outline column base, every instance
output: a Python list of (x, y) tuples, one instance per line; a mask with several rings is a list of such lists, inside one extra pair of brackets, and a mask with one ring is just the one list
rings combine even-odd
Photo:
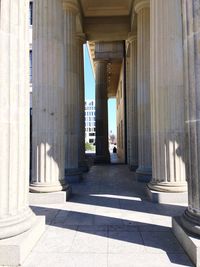
[(138, 165), (129, 165), (130, 172), (131, 171), (135, 172), (138, 168)]
[(35, 221), (35, 215), (29, 207), (26, 208), (26, 209), (14, 216), (10, 216), (9, 218), (3, 219), (0, 222), (0, 240), (5, 238), (10, 238), (14, 236), (16, 236), (24, 232), (30, 230)]
[(147, 183), (151, 181), (152, 173), (152, 169), (150, 168), (146, 168), (140, 167), (136, 169), (136, 177), (138, 182), (140, 182)]
[(138, 175), (142, 175), (151, 176), (152, 174), (152, 169), (150, 168), (138, 167), (136, 171), (136, 172)]
[(195, 235), (200, 236), (200, 216), (197, 215), (193, 215), (187, 208), (181, 218), (181, 222), (183, 226), (186, 230), (187, 231), (192, 234)]
[(181, 183), (175, 182), (153, 182), (153, 181), (149, 183), (148, 186), (151, 190), (156, 191), (162, 192), (175, 193), (187, 192), (187, 183), (185, 182)]
[(89, 171), (89, 167), (86, 160), (79, 163), (79, 168), (81, 172), (88, 172)]
[(172, 230), (177, 239), (181, 245), (192, 261), (197, 267), (200, 266), (200, 239), (192, 236), (183, 228), (182, 223), (182, 218), (180, 217), (176, 217), (172, 218)]
[(64, 191), (55, 192), (45, 193), (29, 193), (29, 204), (31, 205), (48, 204), (60, 204), (64, 203), (69, 200), (72, 193), (72, 190), (70, 186), (68, 186), (68, 188)]
[(44, 183), (34, 182), (30, 184), (29, 191), (32, 193), (44, 193), (57, 192), (65, 190), (68, 188), (68, 184), (66, 184), (64, 180), (61, 180), (55, 183)]
[(110, 164), (110, 154), (108, 155), (96, 155), (94, 161), (95, 164)]
[(82, 172), (79, 168), (77, 169), (66, 169), (65, 172), (65, 179), (67, 183), (78, 183), (82, 181), (83, 179)]
[(22, 264), (37, 242), (41, 236), (45, 229), (45, 217), (43, 216), (36, 216), (35, 222), (31, 228), (31, 229), (21, 234), (14, 237), (9, 238), (1, 240), (0, 241), (0, 266), (17, 266), (22, 265)]
[(155, 203), (166, 204), (184, 203), (187, 203), (188, 199), (188, 195), (187, 192), (181, 192), (177, 193), (169, 192), (161, 192), (153, 190), (152, 189), (148, 187), (148, 184), (145, 189), (146, 190), (146, 194), (150, 200), (151, 201)]

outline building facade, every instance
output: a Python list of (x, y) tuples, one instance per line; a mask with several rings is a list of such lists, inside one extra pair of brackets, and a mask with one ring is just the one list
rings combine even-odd
[(119, 81), (117, 89), (116, 100), (117, 112), (117, 154), (121, 162), (125, 162), (126, 145), (125, 142), (125, 129), (126, 125), (125, 118), (125, 97), (124, 78), (124, 65), (123, 63), (120, 72)]
[[(173, 232), (195, 263), (199, 261), (195, 240), (190, 234), (200, 237), (200, 173), (199, 164), (200, 132), (199, 121), (200, 77), (200, 36), (199, 32), (200, 18), (200, 0), (128, 0), (120, 1), (110, 0), (106, 1), (72, 0), (34, 0), (33, 5), (32, 74), (32, 175), (29, 187), (29, 110), (30, 106), (29, 91), (29, 0), (0, 0), (0, 125), (1, 129), (0, 154), (0, 265), (19, 265), (40, 236), (44, 228), (44, 220), (36, 216), (29, 208), (28, 190), (34, 195), (45, 194), (46, 202), (52, 192), (59, 195), (71, 191), (67, 181), (77, 181), (81, 179), (82, 173), (87, 167), (85, 152), (85, 118), (83, 44), (88, 41), (96, 80), (96, 92), (95, 99), (96, 155), (95, 159), (97, 163), (110, 163), (108, 144), (108, 107), (107, 102), (109, 97), (119, 97), (122, 82), (124, 97), (123, 115), (120, 113), (118, 124), (118, 141), (131, 169), (135, 171), (139, 177), (150, 178), (146, 189), (158, 199), (166, 192), (170, 200), (185, 194), (188, 198), (188, 207), (182, 216), (173, 219)], [(188, 249), (187, 243), (194, 244)], [(9, 253), (11, 246), (13, 256)]]
[(86, 100), (85, 103), (85, 143), (95, 144), (96, 136), (95, 119), (95, 101), (93, 100)]
[(29, 79), (30, 85), (30, 108), (32, 108), (32, 72), (33, 74), (32, 65), (33, 65), (32, 62), (33, 55), (32, 52), (32, 34), (33, 18), (33, 1), (29, 1), (29, 67), (30, 65), (29, 73), (30, 81)]

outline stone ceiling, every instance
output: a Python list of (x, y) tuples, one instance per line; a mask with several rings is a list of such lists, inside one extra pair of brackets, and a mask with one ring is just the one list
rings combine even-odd
[(94, 17), (115, 16), (127, 16), (129, 15), (131, 11), (132, 5), (133, 0), (80, 0), (81, 6), (82, 6), (83, 14), (86, 17)]
[[(79, 0), (82, 11), (83, 30), (87, 37), (91, 60), (93, 63), (93, 69), (95, 73), (95, 66), (94, 62), (95, 56), (95, 42), (121, 42), (127, 39), (128, 34), (131, 30), (132, 26), (132, 8), (134, 0)], [(120, 71), (122, 62), (122, 58), (116, 61), (109, 58), (109, 65), (110, 71), (108, 71), (108, 96), (111, 97), (115, 96), (119, 79)]]

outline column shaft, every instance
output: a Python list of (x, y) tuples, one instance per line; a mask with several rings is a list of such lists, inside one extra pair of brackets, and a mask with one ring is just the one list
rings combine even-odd
[(30, 228), (35, 220), (35, 217), (28, 206), (28, 193), (29, 171), (29, 78), (28, 71), (29, 67), (28, 58), (28, 2), (25, 0), (11, 0), (13, 1), (2, 0), (0, 4), (1, 5), (0, 24), (0, 114), (0, 128), (1, 132), (0, 145), (0, 232), (0, 239), (11, 237), (26, 231)]
[(137, 37), (137, 90), (138, 94), (137, 95), (138, 119), (138, 166), (137, 173), (151, 175), (151, 127), (150, 104), (150, 15), (149, 0), (141, 0), (135, 2), (135, 10), (137, 14), (137, 26), (138, 24)]
[(184, 57), (185, 73), (186, 95), (186, 120), (187, 142), (187, 150), (188, 154), (187, 161), (187, 169), (188, 191), (189, 198), (188, 201), (188, 208), (182, 218), (182, 222), (184, 227), (190, 232), (200, 235), (200, 170), (199, 166), (200, 154), (200, 51), (199, 47), (200, 41), (200, 33), (199, 29), (200, 21), (200, 2), (195, 0), (183, 0), (184, 33)]
[(181, 0), (168, 1), (164, 0), (155, 0), (151, 2), (151, 77), (151, 103), (152, 143), (152, 180), (149, 186), (152, 189), (160, 191), (177, 192), (187, 191), (185, 168), (185, 141), (184, 118), (184, 97), (183, 74), (183, 56), (182, 33)]
[(97, 61), (96, 64), (96, 99), (95, 103), (96, 107), (96, 161), (99, 162), (109, 162), (110, 158), (108, 147), (108, 111), (107, 90), (107, 61)]
[(76, 36), (77, 40), (76, 39), (77, 45), (77, 68), (78, 78), (79, 98), (78, 96), (79, 102), (79, 106), (78, 104), (79, 110), (79, 158), (79, 168), (84, 171), (88, 171), (88, 167), (86, 162), (85, 151), (85, 101), (84, 82), (84, 66), (83, 49), (83, 45), (85, 42), (85, 36), (82, 34)]
[(135, 170), (137, 169), (138, 165), (138, 130), (137, 109), (137, 36), (132, 34), (129, 38), (130, 46), (130, 50), (129, 71), (129, 81), (130, 79), (129, 86), (129, 92), (128, 96), (129, 100), (129, 119), (130, 149), (130, 160), (129, 165), (130, 163), (130, 169)]
[(32, 144), (32, 179), (30, 188), (32, 192), (44, 192), (59, 191), (66, 187), (64, 181), (64, 95), (64, 48), (63, 25), (63, 12), (61, 0), (45, 0), (41, 1), (37, 0), (34, 3), (33, 43), (33, 121)]
[(129, 96), (130, 92), (129, 89), (130, 91), (130, 52), (129, 43), (127, 40), (127, 44), (128, 48), (126, 52), (126, 89), (127, 95), (126, 99), (127, 119), (127, 163), (130, 167), (130, 137), (131, 139), (130, 133), (131, 115), (131, 109)]
[(76, 29), (76, 16), (78, 11), (78, 7), (76, 1), (66, 0), (64, 2), (64, 19), (65, 47), (65, 104), (65, 164), (66, 174), (69, 181), (76, 179), (80, 179), (81, 172), (79, 168), (79, 137), (80, 123), (79, 100), (79, 80), (80, 78), (78, 73), (77, 58), (77, 52)]

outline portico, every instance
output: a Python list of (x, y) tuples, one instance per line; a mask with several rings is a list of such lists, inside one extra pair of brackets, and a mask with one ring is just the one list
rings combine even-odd
[[(176, 202), (180, 196), (189, 197), (188, 209), (174, 224), (174, 232), (178, 239), (183, 242), (177, 229), (183, 229), (186, 241), (193, 233), (199, 237), (200, 219), (200, 200), (198, 156), (199, 138), (199, 116), (198, 112), (200, 83), (200, 55), (199, 46), (200, 0), (126, 0), (122, 1), (110, 0), (101, 1), (87, 0), (34, 0), (33, 7), (33, 73), (32, 170), (30, 190), (36, 199), (42, 193), (47, 204), (53, 193), (57, 196), (62, 195), (61, 200), (68, 198), (71, 190), (69, 184), (82, 181), (83, 172), (88, 170), (85, 153), (84, 112), (84, 73), (83, 44), (87, 42), (96, 81), (96, 163), (108, 164), (110, 160), (108, 145), (108, 109), (107, 102), (110, 97), (116, 97), (117, 104), (118, 154), (129, 166), (131, 171), (136, 172), (138, 181), (149, 182), (143, 185), (153, 200), (163, 199), (167, 202)], [(28, 232), (33, 234), (35, 227), (38, 229), (35, 243), (43, 231), (44, 222), (30, 211), (28, 197), (29, 161), (29, 137), (28, 64), (28, 0), (13, 0), (13, 5), (6, 0), (0, 0), (0, 117), (1, 137), (0, 164), (0, 265), (9, 265), (9, 258), (5, 256), (1, 258), (2, 252), (12, 247), (12, 239)], [(24, 258), (16, 257), (11, 265), (20, 265)], [(190, 255), (197, 264), (200, 259)], [(187, 242), (184, 240), (184, 247), (187, 253)], [(10, 242), (8, 246), (4, 242), (9, 238)]]

